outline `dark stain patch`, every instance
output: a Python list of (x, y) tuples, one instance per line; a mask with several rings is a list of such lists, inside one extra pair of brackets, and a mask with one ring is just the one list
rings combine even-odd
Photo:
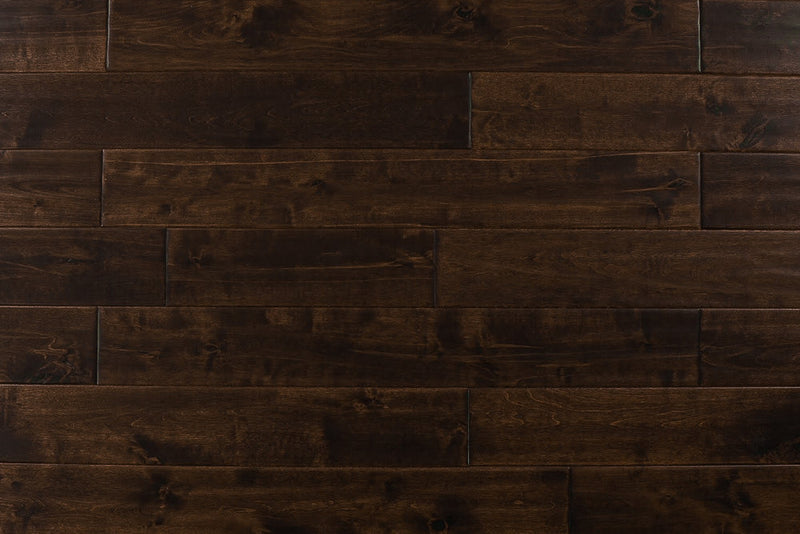
[(182, 509), (185, 504), (185, 499), (176, 493), (167, 477), (161, 473), (153, 473), (145, 487), (135, 495), (135, 499), (138, 504), (139, 510), (145, 515), (152, 518), (148, 523), (148, 527), (156, 526), (165, 524), (168, 512)]
[(23, 487), (23, 483), (18, 481), (13, 481), (11, 484), (12, 491), (13, 490), (17, 492), (21, 491), (22, 487)]
[(659, 22), (662, 16), (659, 1), (639, 1), (631, 9), (631, 13), (638, 21), (650, 21)]
[(440, 497), (435, 501), (434, 516), (428, 519), (425, 525), (429, 534), (440, 533), (446, 533), (450, 534), (461, 533), (474, 533), (483, 531), (481, 523), (472, 512), (472, 505), (463, 497), (452, 495), (445, 495)]
[(237, 469), (234, 474), (235, 479), (237, 484), (244, 487), (251, 487), (256, 484), (260, 477), (259, 471), (255, 469)]
[(24, 133), (17, 140), (17, 146), (21, 148), (35, 148), (41, 146), (44, 133), (52, 123), (52, 116), (46, 112), (41, 110), (36, 109), (31, 112)]
[(705, 100), (705, 108), (707, 113), (717, 116), (735, 113), (736, 108), (726, 101), (720, 101), (713, 95), (708, 95)]
[(299, 4), (292, 0), (276, 0), (264, 5), (255, 5), (248, 21), (242, 25), (240, 33), (243, 42), (249, 47), (255, 49), (266, 49), (275, 48), (280, 45), (283, 38), (290, 35), (297, 21), (302, 15), (302, 10)]
[(384, 482), (384, 494), (387, 502), (393, 502), (398, 500), (404, 492), (404, 480), (400, 477), (392, 477)]
[(220, 460), (213, 455), (206, 452), (199, 446), (180, 446), (156, 441), (142, 434), (135, 434), (128, 451), (137, 458), (140, 463), (151, 465), (185, 465), (202, 464), (215, 465)]
[(588, 14), (588, 20), (591, 26), (588, 29), (587, 37), (598, 40), (619, 34), (625, 29), (627, 13), (626, 4), (625, 0), (615, 0), (604, 2), (598, 2), (592, 12)]
[(723, 437), (722, 443), (734, 453), (738, 452), (747, 456), (752, 457), (757, 461), (768, 463), (795, 463), (800, 461), (800, 403), (795, 400), (789, 400), (766, 410), (744, 411), (740, 417), (729, 428), (729, 434)]
[(436, 321), (436, 334), (439, 347), (439, 353), (456, 350), (463, 345), (463, 334), (459, 311), (454, 309), (446, 309), (437, 314)]
[[(28, 527), (33, 516), (44, 511), (44, 509), (38, 502), (28, 502), (30, 503), (17, 504), (12, 507), (12, 519), (10, 523), (10, 527), (9, 534), (17, 532), (23, 533), (28, 532)], [(16, 530), (18, 526), (20, 530)]]
[(268, 516), (264, 516), (261, 521), (265, 532), (272, 534), (319, 534), (320, 531), (313, 527), (295, 523), (285, 519)]
[[(12, 430), (0, 427), (0, 456), (5, 461), (31, 461), (31, 459), (37, 459), (41, 457), (37, 452), (37, 447), (33, 441), (27, 438), (15, 434)], [(0, 420), (0, 425), (4, 422)]]

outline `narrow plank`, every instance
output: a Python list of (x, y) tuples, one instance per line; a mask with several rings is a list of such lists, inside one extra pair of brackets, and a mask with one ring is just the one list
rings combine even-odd
[(473, 465), (659, 464), (663, 465), (736, 464), (758, 463), (775, 464), (800, 462), (800, 388), (746, 388), (542, 389), (478, 389), (470, 390), (470, 458)]
[(156, 305), (164, 303), (164, 231), (147, 229), (7, 229), (0, 232), (0, 304), (40, 305)]
[(778, 534), (792, 534), (800, 530), (800, 512), (796, 504), (796, 498), (800, 488), (800, 467), (745, 466), (739, 467), (641, 468), (575, 468), (572, 472), (571, 532), (575, 534), (635, 533), (736, 532), (746, 533), (763, 532)]
[(772, 229), (785, 229), (800, 228), (800, 216), (797, 212), (797, 204), (800, 199), (800, 156), (789, 154), (725, 154), (714, 153), (703, 155), (703, 178), (702, 182), (703, 204), (703, 227), (711, 228)]
[(99, 224), (100, 210), (101, 153), (94, 151), (16, 151), (0, 151), (0, 226), (95, 226)]
[(703, 0), (702, 51), (703, 70), (708, 72), (759, 73), (800, 73), (800, 40), (798, 36), (800, 29), (800, 7), (796, 1), (773, 0), (765, 1), (741, 0)]
[(190, 72), (185, 73), (37, 74), (0, 74), (0, 97), (5, 109), (0, 128), (0, 148), (183, 148), (202, 147), (354, 147), (465, 148), (468, 144), (468, 76), (464, 73), (420, 73), (332, 72), (298, 73)]
[(345, 230), (179, 230), (169, 230), (168, 275), (168, 302), (172, 305), (264, 305), (427, 306), (433, 303), (433, 232), (426, 230), (379, 229)]
[(466, 464), (466, 401), (463, 389), (425, 390), (222, 388), (187, 388), (72, 386), (49, 388), (37, 386), (1, 386), (2, 426), (0, 430), (0, 462), (179, 465), (283, 466), (455, 466)]
[(0, 0), (0, 12), (4, 13), (0, 21), (0, 71), (30, 72), (35, 71), (103, 71), (105, 67), (107, 8), (107, 0), (56, 1), (52, 0)]
[(15, 308), (1, 307), (0, 312), (0, 382), (7, 383), (68, 384), (90, 384), (95, 382), (96, 356), (96, 308)]
[(287, 150), (251, 151), (112, 151), (106, 152), (104, 192), (104, 225), (127, 225), (261, 227), (279, 226), (408, 225), (486, 227), (640, 227), (697, 228), (699, 219), (697, 157), (691, 154), (597, 154), (556, 152), (428, 151), (365, 150), (353, 151)]
[(462, 386), (660, 386), (697, 384), (698, 311), (694, 310), (592, 310), (353, 308), (102, 308), (100, 375), (104, 384), (137, 385), (291, 386), (453, 387)]
[(113, 70), (206, 69), (323, 69), (516, 70), (671, 71), (694, 72), (697, 68), (697, 3), (691, 0), (676, 0), (657, 5), (636, 0), (624, 0), (610, 4), (602, 0), (540, 2), (531, 0), (455, 3), (444, 1), (399, 0), (390, 6), (353, 0), (336, 1), (300, 0), (256, 4), (239, 0), (178, 0), (165, 9), (159, 1), (113, 0), (111, 16), (110, 65)]
[(438, 263), (438, 292), (442, 306), (618, 307), (788, 307), (800, 305), (800, 232), (743, 232), (675, 231), (671, 232), (620, 230), (616, 231), (568, 230), (513, 231), (509, 230), (445, 230), (440, 232)]
[(616, 74), (582, 74), (476, 73), (473, 77), (473, 140), (476, 148), (587, 149), (611, 150), (774, 151), (800, 151), (800, 113), (796, 105), (796, 95), (800, 89), (800, 78)]

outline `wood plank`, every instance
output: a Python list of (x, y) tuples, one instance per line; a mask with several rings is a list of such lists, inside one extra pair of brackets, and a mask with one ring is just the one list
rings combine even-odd
[(796, 96), (800, 89), (800, 78), (616, 74), (581, 74), (485, 73), (473, 74), (473, 140), (476, 148), (553, 149), (739, 151), (800, 151), (800, 111), (796, 105)]
[(101, 154), (95, 151), (0, 151), (0, 226), (98, 226), (100, 217)]
[(0, 12), (4, 13), (0, 21), (0, 71), (103, 71), (105, 67), (107, 8), (107, 0), (56, 1), (52, 0), (0, 0)]
[(158, 305), (164, 303), (164, 231), (147, 229), (7, 229), (0, 232), (0, 304), (79, 305)]
[(439, 233), (438, 276), (439, 303), (444, 306), (620, 307), (788, 307), (800, 305), (800, 232), (782, 232), (639, 231), (631, 230), (604, 231), (584, 230), (444, 230)]
[(765, 532), (777, 534), (792, 534), (800, 530), (800, 512), (795, 501), (800, 490), (800, 467), (745, 466), (735, 467), (649, 468), (575, 468), (572, 472), (571, 533), (578, 534), (658, 533)]
[(188, 72), (183, 73), (39, 74), (0, 74), (0, 97), (5, 109), (0, 128), (0, 148), (87, 148), (298, 147), (353, 147), (464, 148), (468, 146), (468, 75), (463, 73), (420, 73), (332, 72), (298, 73)]
[(354, 308), (114, 308), (101, 309), (101, 375), (103, 384), (138, 385), (343, 386), (418, 387), (488, 386), (697, 385), (698, 312), (694, 310), (581, 310)]
[(797, 211), (797, 204), (800, 199), (800, 156), (790, 154), (712, 154), (703, 154), (703, 178), (702, 182), (703, 204), (703, 227), (713, 228), (791, 229), (800, 227), (800, 216)]
[(426, 230), (379, 229), (315, 230), (180, 230), (169, 230), (168, 275), (168, 301), (170, 305), (264, 305), (281, 306), (304, 305), (379, 306), (429, 306), (433, 299), (433, 232)]
[(2, 307), (0, 311), (0, 382), (8, 383), (65, 384), (95, 384), (96, 354), (96, 308), (16, 308)]
[(260, 227), (281, 226), (404, 225), (492, 227), (651, 227), (698, 228), (699, 214), (697, 156), (690, 154), (601, 154), (548, 152), (336, 150), (203, 151), (107, 151), (105, 160), (104, 215), (105, 225), (215, 226)]
[(696, 1), (676, 0), (655, 5), (633, 0), (610, 3), (600, 0), (542, 2), (534, 0), (510, 0), (457, 3), (438, 1), (399, 0), (389, 6), (352, 0), (299, 0), (256, 4), (239, 0), (178, 0), (167, 7), (155, 0), (112, 0), (109, 60), (113, 70), (212, 69), (341, 69), (498, 70), (695, 71), (698, 66)]
[(0, 461), (59, 463), (265, 466), (464, 466), (466, 455), (466, 400), (464, 390), (411, 390), (268, 388), (187, 388), (71, 386), (48, 388), (33, 386), (0, 386), (2, 421), (0, 429)]
[(737, 388), (549, 389), (497, 389), (476, 388), (470, 391), (470, 458), (473, 465), (578, 465), (591, 464), (610, 465), (646, 464), (678, 465), (715, 464), (800, 463), (800, 388)]
[(739, 0), (703, 0), (702, 47), (703, 70), (711, 72), (756, 73), (800, 73), (800, 41), (798, 37), (800, 30), (800, 5), (794, 1), (771, 0), (767, 1)]

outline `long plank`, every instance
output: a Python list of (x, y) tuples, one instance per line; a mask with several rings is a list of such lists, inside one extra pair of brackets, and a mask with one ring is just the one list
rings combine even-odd
[(466, 463), (466, 401), (463, 389), (411, 390), (268, 388), (188, 388), (68, 386), (50, 388), (37, 386), (0, 386), (0, 462), (178, 465), (287, 466), (457, 466)]
[(800, 463), (800, 388), (751, 388), (539, 389), (493, 389), (479, 388), (470, 390), (470, 458), (473, 465), (564, 465), (607, 464), (612, 465), (647, 464), (674, 465), (763, 463), (767, 464)]
[(438, 260), (438, 285), (439, 303), (444, 306), (618, 307), (788, 307), (800, 305), (800, 233), (784, 232), (635, 231), (551, 230), (530, 231), (492, 230), (445, 230), (440, 232)]
[(130, 148), (225, 147), (352, 147), (465, 148), (468, 144), (468, 75), (461, 73), (418, 73), (332, 72), (298, 73), (188, 72), (184, 73), (38, 74), (0, 74), (0, 99), (5, 107), (0, 125), (0, 148)]
[(173, 305), (260, 305), (425, 306), (433, 304), (433, 232), (428, 230), (381, 229), (341, 230), (179, 230), (169, 230), (168, 259), (168, 304)]
[(0, 304), (41, 305), (158, 305), (164, 303), (165, 282), (164, 230), (144, 229), (0, 229)]
[(562, 469), (288, 469), (269, 469), (118, 466), (71, 466), (10, 464), (0, 465), (0, 524), (7, 533), (20, 532), (63, 533), (68, 525), (69, 531), (90, 534), (155, 530), (172, 534), (261, 532), (270, 533), (420, 532), (523, 533), (563, 534), (567, 529), (567, 471)]
[(800, 491), (800, 467), (743, 466), (739, 467), (643, 468), (576, 468), (572, 470), (570, 532), (576, 534), (594, 534), (643, 533), (665, 534), (726, 532), (792, 534), (800, 530), (800, 510), (797, 506), (797, 496)]
[(455, 3), (444, 1), (400, 0), (387, 5), (356, 0), (299, 0), (255, 4), (238, 0), (178, 0), (166, 7), (156, 0), (112, 0), (109, 60), (113, 70), (207, 69), (405, 69), (438, 70), (508, 69), (529, 70), (696, 71), (698, 63), (697, 38), (697, 3), (691, 0), (675, 0), (658, 4), (629, 0), (612, 3), (600, 0), (542, 2), (531, 0)]
[(101, 309), (101, 346), (100, 375), (102, 384), (142, 385), (329, 386), (438, 387), (473, 386), (624, 386), (697, 385), (698, 312), (694, 310), (636, 310), (416, 309), (380, 308), (112, 308)]
[(690, 154), (600, 154), (549, 152), (342, 150), (198, 151), (112, 151), (106, 153), (104, 183), (104, 225), (217, 226), (260, 227), (280, 226), (411, 225), (487, 227), (631, 227), (697, 228), (699, 219), (697, 156)]
[(616, 74), (586, 74), (474, 73), (473, 78), (473, 139), (475, 148), (641, 150), (800, 151), (800, 111), (796, 104), (796, 96), (800, 88), (800, 78)]
[(13, 308), (1, 307), (0, 312), (0, 382), (50, 384), (89, 384), (95, 382), (96, 357), (96, 308)]
[(101, 71), (105, 69), (107, 8), (107, 0), (58, 1), (54, 0), (0, 0), (0, 44), (0, 71)]

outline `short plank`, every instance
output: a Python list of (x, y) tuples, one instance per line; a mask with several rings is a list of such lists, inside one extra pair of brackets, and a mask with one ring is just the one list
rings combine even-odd
[(155, 530), (177, 534), (209, 533), (342, 533), (415, 532), (564, 534), (567, 530), (567, 472), (562, 469), (373, 469), (268, 469), (119, 466), (86, 466), (6, 464), (0, 466), (0, 523), (6, 533), (30, 531), (61, 534), (66, 526), (86, 534)]
[(438, 276), (439, 303), (444, 306), (618, 307), (783, 307), (800, 306), (800, 232), (782, 232), (637, 231), (551, 230), (528, 231), (494, 230), (444, 230), (439, 233)]
[(795, 1), (772, 0), (768, 1), (738, 0), (704, 0), (702, 6), (702, 59), (704, 71), (740, 73), (800, 73), (800, 5)]
[(149, 229), (99, 229), (0, 229), (0, 304), (76, 305), (158, 305), (164, 303), (164, 231)]
[(0, 44), (0, 71), (103, 71), (105, 67), (106, 44), (107, 0), (60, 1), (56, 0), (0, 0)]
[(800, 78), (780, 77), (741, 77), (674, 75), (591, 74), (475, 73), (473, 77), (473, 138), (475, 148), (640, 150), (647, 151), (680, 150), (707, 151), (800, 151), (800, 112), (796, 104), (796, 96), (800, 90)]
[(699, 219), (697, 156), (692, 154), (597, 154), (556, 152), (432, 151), (361, 150), (357, 151), (284, 150), (256, 151), (107, 151), (105, 160), (104, 225), (216, 226), (255, 227), (285, 226), (402, 225), (492, 227), (640, 227), (697, 228)]
[(469, 142), (468, 125), (469, 86), (467, 73), (426, 73), (326, 72), (304, 73), (188, 72), (184, 73), (36, 74), (0, 74), (0, 100), (4, 105), (3, 119), (0, 123), (0, 148), (86, 148), (301, 147), (357, 147), (466, 148)]
[(470, 458), (473, 465), (564, 465), (607, 464), (611, 465), (650, 464), (674, 465), (763, 463), (767, 464), (800, 463), (800, 388), (731, 388), (557, 389), (479, 389), (470, 390)]
[(90, 384), (95, 382), (96, 356), (96, 308), (15, 308), (1, 307), (0, 312), (0, 382), (10, 383), (63, 384)]
[(281, 230), (171, 230), (169, 234), (168, 255), (168, 304), (173, 305), (256, 305), (429, 306), (433, 299), (433, 230), (377, 229)]
[(100, 217), (101, 153), (94, 151), (0, 151), (0, 226), (98, 226)]
[(113, 70), (207, 69), (332, 69), (509, 70), (673, 71), (692, 72), (697, 71), (697, 3), (692, 0), (677, 0), (656, 4), (632, 0), (624, 0), (611, 4), (603, 0), (591, 0), (543, 2), (535, 0), (464, 2), (400, 0), (389, 5), (355, 0), (300, 0), (260, 3), (231, 0), (176, 0), (167, 8), (156, 0), (112, 0), (109, 60)]
[(697, 384), (698, 311), (694, 310), (594, 310), (354, 308), (102, 308), (100, 376), (103, 384), (142, 385), (447, 387), (468, 386), (657, 386)]
[(75, 386), (48, 388), (38, 386), (0, 386), (0, 462), (179, 465), (283, 466), (464, 466), (466, 457), (466, 400), (464, 390), (409, 390), (269, 388), (185, 388)]
[(800, 491), (800, 468), (787, 466), (775, 467), (767, 466), (717, 467), (705, 466), (686, 468), (576, 468), (572, 470), (571, 533), (578, 534), (652, 533), (656, 534), (707, 533), (717, 532), (793, 534), (800, 529), (800, 510), (797, 506), (797, 496)]

